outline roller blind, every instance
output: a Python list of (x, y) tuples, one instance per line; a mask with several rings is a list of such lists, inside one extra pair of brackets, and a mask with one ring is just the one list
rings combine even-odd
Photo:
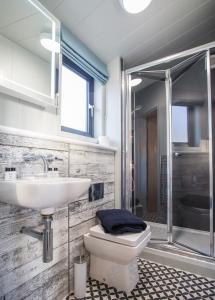
[(76, 37), (63, 25), (61, 27), (61, 50), (63, 54), (87, 73), (95, 79), (99, 81), (103, 84), (107, 84), (106, 83), (108, 79), (108, 74), (106, 65), (85, 45)]

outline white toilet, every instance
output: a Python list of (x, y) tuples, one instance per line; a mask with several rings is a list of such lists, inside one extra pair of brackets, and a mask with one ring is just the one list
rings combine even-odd
[(133, 290), (137, 283), (139, 278), (138, 274), (137, 257), (139, 255), (150, 239), (151, 235), (150, 227), (148, 224), (146, 230), (140, 233), (130, 233), (119, 235), (114, 235), (105, 233), (101, 225), (96, 225), (90, 229), (88, 233), (84, 235), (84, 241), (86, 249), (90, 252), (90, 277), (111, 286), (115, 287), (116, 289), (124, 291), (128, 293)]

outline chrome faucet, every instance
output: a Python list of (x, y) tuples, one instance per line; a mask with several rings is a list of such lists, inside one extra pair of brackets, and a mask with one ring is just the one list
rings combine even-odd
[(24, 155), (23, 153), (23, 158), (24, 162), (29, 162), (36, 161), (40, 159), (42, 160), (43, 164), (44, 173), (47, 174), (48, 170), (49, 162), (44, 155), (38, 154), (38, 155), (30, 153), (25, 153)]
[(39, 155), (32, 153), (24, 153), (23, 156), (23, 161), (25, 162), (29, 162), (36, 161), (40, 159), (43, 161), (44, 171), (45, 175), (46, 174), (48, 173), (49, 163), (53, 162), (55, 160), (59, 161), (63, 161), (63, 159), (61, 159), (51, 154), (46, 155), (37, 154)]

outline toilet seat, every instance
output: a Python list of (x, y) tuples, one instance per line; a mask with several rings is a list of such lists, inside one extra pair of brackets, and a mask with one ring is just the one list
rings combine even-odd
[(150, 227), (151, 226), (147, 225), (147, 228), (143, 231), (139, 233), (129, 233), (117, 235), (113, 235), (111, 234), (105, 233), (103, 228), (101, 225), (97, 225), (89, 229), (89, 231), (90, 235), (95, 237), (98, 238), (116, 243), (132, 247), (136, 247), (139, 244), (149, 235), (150, 231)]

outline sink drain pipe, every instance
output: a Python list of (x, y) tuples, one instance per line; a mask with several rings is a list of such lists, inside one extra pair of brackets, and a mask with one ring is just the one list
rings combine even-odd
[(53, 230), (51, 226), (52, 225), (53, 217), (52, 215), (42, 215), (42, 223), (44, 226), (44, 227), (43, 231), (38, 231), (33, 228), (35, 227), (22, 227), (20, 231), (22, 233), (28, 235), (37, 239), (43, 242), (43, 261), (44, 263), (48, 263), (52, 261), (53, 259)]

